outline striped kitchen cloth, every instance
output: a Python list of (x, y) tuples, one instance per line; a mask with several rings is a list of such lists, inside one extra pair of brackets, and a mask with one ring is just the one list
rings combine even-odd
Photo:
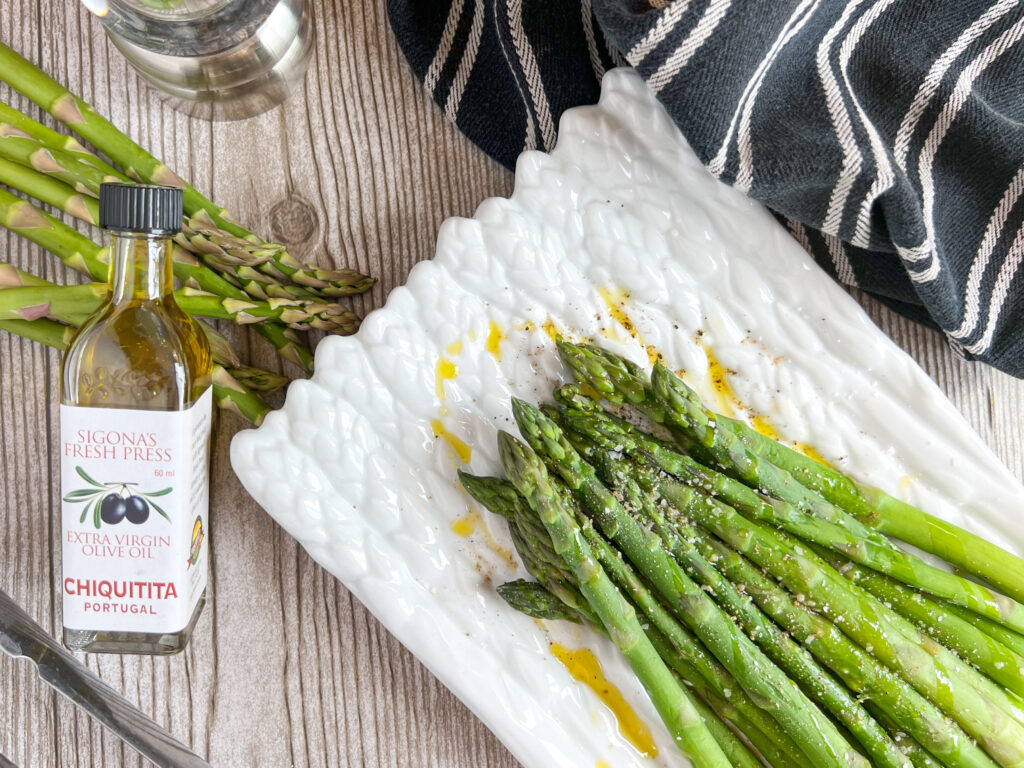
[(637, 69), (668, 110), (710, 173), (766, 204), (836, 280), (865, 289), (905, 315), (940, 328), (956, 351), (1024, 378), (1024, 246), (1024, 0), (575, 0), (388, 0), (389, 16), (401, 48), (432, 98), (472, 141), (508, 168), (523, 149), (554, 147), (559, 116), (566, 108), (597, 101), (601, 76), (610, 67), (627, 64)]

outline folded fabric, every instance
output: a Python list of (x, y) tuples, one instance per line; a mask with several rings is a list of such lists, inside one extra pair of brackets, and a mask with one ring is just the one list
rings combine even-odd
[(388, 0), (389, 16), (401, 48), (432, 98), (472, 141), (508, 168), (524, 149), (552, 149), (559, 117), (565, 109), (597, 100), (601, 75), (611, 66), (633, 65), (655, 92), (710, 172), (767, 205), (836, 280), (868, 291), (905, 315), (940, 328), (956, 351), (1024, 378), (1024, 275), (1018, 275), (1024, 243), (1024, 0), (774, 0), (580, 0)]

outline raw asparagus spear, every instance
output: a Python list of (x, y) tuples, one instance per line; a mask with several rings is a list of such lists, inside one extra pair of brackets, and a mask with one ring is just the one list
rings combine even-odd
[(699, 768), (729, 768), (729, 761), (707, 728), (689, 696), (680, 686), (644, 634), (633, 610), (594, 559), (571, 514), (563, 506), (540, 459), (534, 452), (507, 433), (500, 433), (499, 449), (506, 474), (545, 524), (555, 548), (570, 567), (584, 596), (644, 686), (680, 750)]
[(774, 716), (807, 756), (819, 766), (866, 765), (865, 761), (838, 731), (834, 725), (799, 689), (732, 621), (682, 570), (663, 549), (656, 545), (597, 478), (594, 471), (567, 441), (556, 424), (537, 409), (521, 400), (513, 399), (513, 412), (520, 430), (533, 449), (545, 457), (560, 476), (580, 497), (587, 511), (601, 529), (671, 605), (680, 610), (690, 627), (751, 695), (771, 704)]
[(69, 152), (79, 159), (107, 173), (114, 174), (118, 172), (87, 149), (72, 136), (66, 135), (52, 129), (25, 115), (4, 102), (0, 102), (0, 136), (13, 135), (28, 135), (51, 147)]
[(168, 167), (122, 133), (90, 106), (7, 46), (0, 43), (0, 79), (66, 125), (119, 165), (128, 176), (149, 183), (176, 186), (183, 188), (185, 213), (192, 217), (203, 210), (217, 228), (239, 238), (249, 240), (254, 248), (263, 251), (273, 247), (276, 251), (272, 258), (256, 267), (273, 277), (291, 282), (304, 287), (319, 298), (333, 298), (369, 288), (373, 280), (351, 270), (325, 270), (301, 264), (282, 247), (267, 243), (230, 219), (224, 209), (220, 208), (179, 177)]

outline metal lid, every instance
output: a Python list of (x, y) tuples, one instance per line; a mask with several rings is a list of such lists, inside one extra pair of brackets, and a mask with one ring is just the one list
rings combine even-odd
[(99, 224), (101, 228), (118, 232), (170, 235), (180, 232), (182, 227), (183, 205), (182, 189), (175, 187), (113, 183), (105, 183), (100, 186), (99, 209)]

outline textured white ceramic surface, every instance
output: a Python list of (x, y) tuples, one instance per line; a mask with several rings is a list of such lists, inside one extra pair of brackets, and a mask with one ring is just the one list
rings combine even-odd
[[(858, 476), (1020, 552), (1024, 538), (1012, 515), (1024, 504), (1024, 491), (920, 369), (869, 321), (858, 305), (825, 275), (762, 207), (709, 177), (640, 77), (625, 69), (606, 74), (599, 105), (570, 110), (561, 119), (558, 147), (550, 154), (527, 152), (519, 159), (512, 198), (486, 200), (471, 219), (448, 219), (439, 233), (436, 259), (419, 264), (352, 338), (329, 337), (317, 348), (315, 376), (290, 385), (286, 402), (261, 428), (240, 433), (232, 442), (231, 463), (248, 491), (314, 558), (341, 581), (529, 766), (579, 768), (648, 764), (621, 737), (607, 709), (551, 656), (549, 642), (595, 648), (608, 675), (649, 724), (661, 751), (650, 765), (683, 765), (641, 689), (609, 644), (574, 627), (533, 621), (506, 607), (494, 586), (519, 575), (502, 521), (476, 510), (455, 482), (460, 460), (449, 441), (434, 436), (438, 425), (471, 448), (470, 472), (497, 474), (496, 429), (514, 429), (508, 397), (544, 400), (563, 375), (548, 331), (598, 341), (644, 364), (651, 344), (717, 409), (750, 407), (789, 439), (812, 445), (829, 460)], [(714, 384), (724, 376), (732, 393)]]

